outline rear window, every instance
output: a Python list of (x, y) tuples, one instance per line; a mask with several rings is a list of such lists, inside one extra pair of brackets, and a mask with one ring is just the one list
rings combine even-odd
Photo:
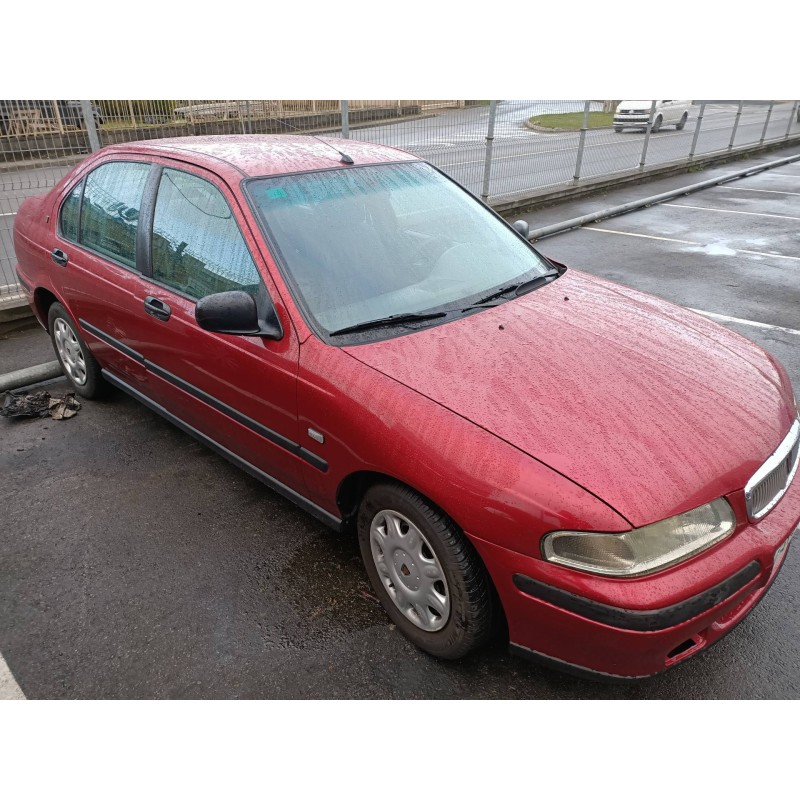
[(132, 162), (112, 162), (101, 166), (87, 176), (80, 216), (80, 242), (83, 246), (132, 268), (136, 268), (136, 235), (143, 192), (150, 168), (147, 164)]

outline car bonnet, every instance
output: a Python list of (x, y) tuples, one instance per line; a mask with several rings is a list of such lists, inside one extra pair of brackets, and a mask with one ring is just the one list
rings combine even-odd
[(499, 306), (463, 318), (387, 340), (345, 348), (354, 358), (424, 395), (553, 468), (607, 502), (636, 527), (679, 513), (741, 488), (787, 433), (795, 414), (790, 391), (765, 353), (747, 340), (698, 315), (648, 295), (572, 270), (547, 286)]

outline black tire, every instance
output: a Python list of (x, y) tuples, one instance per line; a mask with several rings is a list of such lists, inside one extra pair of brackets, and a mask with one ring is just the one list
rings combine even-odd
[(679, 123), (676, 124), (676, 130), (683, 130), (687, 122), (688, 118), (688, 113), (684, 112)]
[(651, 132), (654, 133), (659, 131), (663, 122), (663, 117), (659, 114), (655, 119), (652, 125)]
[[(48, 315), (48, 329), (56, 356), (61, 366), (65, 376), (75, 393), (87, 399), (93, 399), (103, 396), (109, 386), (102, 377), (100, 366), (89, 350), (79, 333), (77, 326), (63, 306), (55, 301), (50, 307)], [(85, 368), (86, 378), (84, 383), (79, 383), (73, 378), (65, 365), (56, 343), (55, 328), (57, 320), (62, 320), (71, 330), (80, 348)]]
[(614, 126), (614, 131), (618, 133), (622, 132), (623, 131), (623, 127), (619, 126)]
[[(492, 634), (492, 593), (489, 578), (479, 557), (470, 543), (451, 519), (419, 494), (402, 484), (384, 483), (372, 486), (366, 493), (359, 508), (357, 526), (360, 550), (370, 582), (391, 620), (410, 641), (425, 652), (443, 659), (458, 659), (486, 643)], [(426, 631), (410, 620), (395, 603), (379, 574), (373, 558), (370, 540), (371, 523), (381, 511), (394, 511), (404, 516), (416, 526), (430, 545), (445, 577), (450, 606), (448, 621), (440, 630)]]

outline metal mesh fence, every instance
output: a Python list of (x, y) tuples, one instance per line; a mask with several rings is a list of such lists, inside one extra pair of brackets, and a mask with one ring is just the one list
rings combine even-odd
[(486, 201), (499, 206), (562, 188), (673, 163), (689, 163), (707, 154), (746, 149), (759, 144), (799, 138), (798, 101), (623, 101), (575, 100), (553, 101), (527, 100), (482, 101), (471, 100), (0, 100), (0, 304), (18, 298), (12, 237), (13, 219), (24, 197), (49, 189), (90, 151), (109, 144), (182, 136), (308, 132), (386, 144), (413, 152), (434, 164)]

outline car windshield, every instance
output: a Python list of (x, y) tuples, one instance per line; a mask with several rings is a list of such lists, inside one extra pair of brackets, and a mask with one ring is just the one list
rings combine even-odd
[(525, 241), (467, 192), (425, 163), (416, 163), (355, 167), (255, 179), (247, 183), (247, 190), (282, 261), (288, 279), (318, 327), (329, 333), (389, 317), (454, 311), (484, 299), (494, 291), (550, 273), (553, 269)]

